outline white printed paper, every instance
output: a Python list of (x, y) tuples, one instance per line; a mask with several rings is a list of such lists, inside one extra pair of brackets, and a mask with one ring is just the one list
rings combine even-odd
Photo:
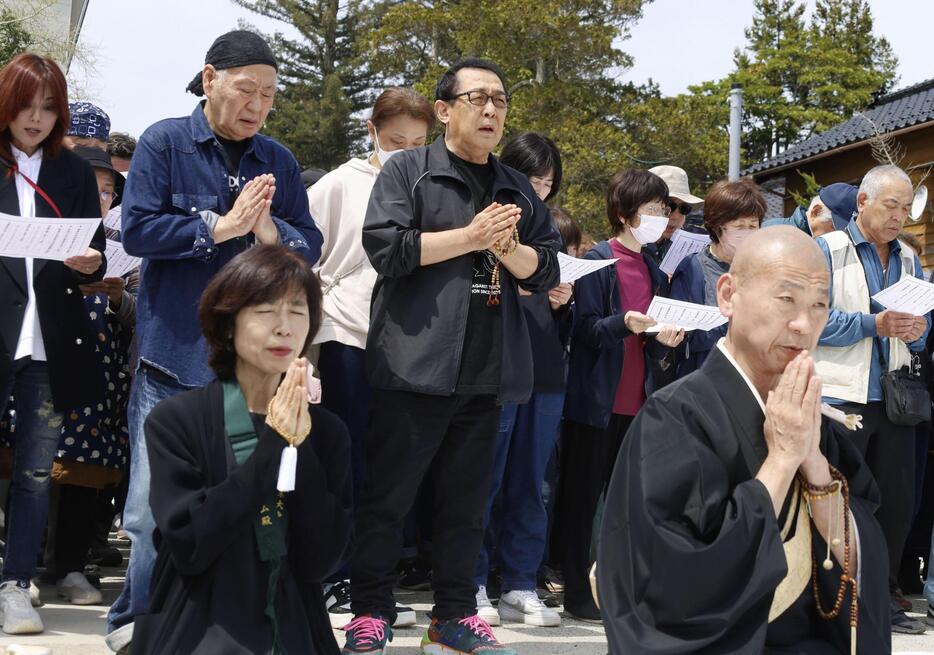
[(139, 267), (142, 259), (127, 254), (120, 242), (109, 239), (107, 239), (106, 255), (107, 259), (107, 269), (104, 277), (121, 277)]
[(97, 229), (101, 222), (101, 218), (84, 218), (68, 219), (39, 217), (35, 218), (26, 218), (0, 213), (0, 255), (19, 258), (31, 258), (63, 261), (73, 256), (84, 255)]
[(672, 235), (672, 242), (660, 265), (660, 269), (668, 275), (673, 275), (681, 261), (692, 254), (699, 252), (705, 247), (710, 244), (710, 239), (708, 235), (704, 234), (698, 234), (679, 229)]
[(906, 276), (890, 287), (875, 294), (872, 298), (878, 302), (887, 309), (911, 314), (915, 316), (923, 316), (934, 309), (934, 284), (919, 279), (913, 276)]
[(583, 277), (615, 263), (618, 259), (603, 259), (599, 260), (583, 259), (572, 257), (560, 252), (557, 254), (560, 270), (560, 283), (571, 283)]
[(115, 231), (120, 232), (122, 228), (122, 210), (121, 206), (119, 206), (109, 210), (103, 221), (105, 227)]
[(657, 321), (657, 325), (650, 328), (646, 331), (652, 333), (660, 331), (661, 327), (668, 325), (683, 329), (687, 331), (698, 329), (707, 331), (727, 323), (728, 319), (721, 314), (718, 307), (680, 301), (656, 296), (652, 301), (646, 313)]

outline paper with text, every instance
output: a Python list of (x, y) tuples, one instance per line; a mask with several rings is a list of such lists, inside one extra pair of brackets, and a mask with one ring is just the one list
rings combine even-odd
[(701, 251), (705, 247), (710, 244), (710, 239), (708, 235), (689, 232), (679, 229), (672, 235), (672, 242), (660, 265), (661, 270), (670, 276), (674, 273), (681, 261), (685, 258), (693, 254)]
[(35, 218), (26, 218), (0, 213), (0, 255), (18, 258), (31, 258), (63, 261), (70, 257), (84, 254), (101, 222), (100, 218), (85, 218), (67, 219), (39, 217)]
[(934, 309), (934, 285), (928, 282), (909, 275), (904, 277), (895, 284), (875, 294), (872, 298), (888, 309), (911, 314), (915, 316), (923, 316)]
[(127, 254), (120, 242), (109, 239), (107, 239), (106, 255), (107, 259), (107, 270), (104, 277), (121, 277), (140, 266), (142, 259)]
[(728, 319), (721, 314), (718, 307), (685, 302), (656, 296), (652, 301), (646, 313), (657, 321), (657, 325), (646, 331), (651, 333), (658, 332), (662, 326), (668, 325), (685, 329), (686, 331), (698, 329), (703, 330), (710, 330), (726, 323)]
[(572, 257), (564, 253), (558, 252), (558, 259), (560, 270), (560, 283), (571, 283), (583, 277), (615, 263), (618, 259), (605, 259), (597, 260), (583, 259)]

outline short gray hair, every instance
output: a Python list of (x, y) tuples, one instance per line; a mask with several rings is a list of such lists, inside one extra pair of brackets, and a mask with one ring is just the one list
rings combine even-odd
[(865, 193), (868, 199), (872, 199), (877, 196), (884, 180), (889, 179), (893, 179), (904, 182), (913, 188), (911, 180), (907, 173), (899, 167), (891, 164), (887, 164), (874, 167), (865, 174), (858, 189), (858, 193)]
[(814, 217), (815, 218), (822, 221), (828, 222), (832, 221), (832, 212), (822, 201), (819, 196), (814, 196), (811, 201), (807, 213), (809, 217), (816, 206), (819, 206), (819, 210)]

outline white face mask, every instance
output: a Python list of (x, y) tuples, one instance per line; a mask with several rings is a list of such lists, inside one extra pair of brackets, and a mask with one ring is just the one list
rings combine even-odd
[(630, 226), (630, 230), (637, 241), (643, 245), (656, 242), (661, 237), (668, 225), (668, 217), (640, 215), (640, 225), (637, 227)]
[(391, 157), (402, 151), (402, 149), (400, 149), (389, 151), (384, 150), (379, 143), (378, 134), (374, 128), (374, 139), (376, 147), (376, 154), (381, 166), (385, 166)]

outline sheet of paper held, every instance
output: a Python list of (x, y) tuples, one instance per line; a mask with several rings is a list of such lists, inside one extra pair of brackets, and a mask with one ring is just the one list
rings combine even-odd
[(934, 309), (934, 284), (919, 279), (913, 276), (906, 276), (890, 287), (875, 294), (872, 298), (888, 309), (911, 314), (915, 316), (922, 316)]
[(603, 268), (611, 265), (615, 263), (618, 259), (607, 259), (597, 260), (583, 259), (572, 257), (563, 253), (559, 252), (558, 259), (560, 270), (560, 283), (570, 283)]
[(70, 257), (84, 254), (101, 222), (101, 218), (75, 219), (43, 218), (26, 218), (0, 213), (0, 255), (19, 258), (33, 257), (31, 258), (63, 261)]
[(710, 239), (708, 235), (689, 232), (679, 229), (672, 235), (672, 242), (660, 265), (661, 270), (670, 276), (674, 273), (681, 261), (685, 258), (701, 250), (710, 243)]
[(121, 242), (107, 239), (106, 255), (107, 259), (107, 270), (104, 277), (121, 277), (139, 266), (141, 262), (141, 258), (135, 257), (127, 254), (124, 249)]
[(646, 313), (657, 321), (656, 325), (645, 331), (651, 333), (659, 332), (662, 326), (669, 325), (684, 329), (688, 331), (697, 329), (709, 330), (727, 323), (728, 319), (720, 313), (719, 308), (715, 307), (670, 299), (656, 296), (652, 301)]

